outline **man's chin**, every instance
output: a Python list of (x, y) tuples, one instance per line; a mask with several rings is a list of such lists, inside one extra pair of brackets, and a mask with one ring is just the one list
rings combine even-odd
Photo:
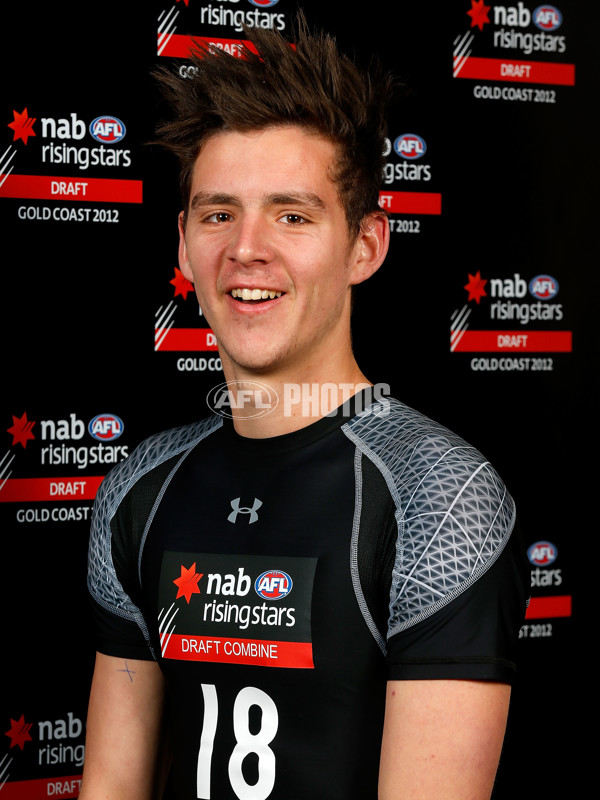
[(283, 364), (283, 359), (280, 354), (257, 348), (255, 352), (248, 352), (249, 348), (245, 348), (244, 351), (231, 353), (223, 350), (221, 356), (224, 371), (227, 376), (247, 375), (262, 376), (274, 373), (279, 370)]

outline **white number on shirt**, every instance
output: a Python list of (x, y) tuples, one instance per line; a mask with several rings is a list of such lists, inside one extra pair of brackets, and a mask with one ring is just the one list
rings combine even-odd
[[(233, 727), (236, 743), (230, 758), (228, 768), (229, 778), (232, 788), (239, 800), (266, 800), (273, 790), (275, 779), (275, 756), (269, 746), (276, 734), (278, 725), (278, 712), (274, 701), (263, 691), (254, 687), (246, 687), (237, 694), (233, 709)], [(197, 764), (197, 799), (202, 800), (210, 800), (210, 773), (214, 739), (216, 733), (219, 709), (216, 687), (210, 684), (201, 684), (204, 700), (204, 712), (203, 725)], [(251, 753), (258, 755), (258, 781), (254, 784), (247, 783), (242, 772), (243, 760)], [(249, 713), (252, 706), (260, 708), (262, 715), (261, 726), (258, 732), (254, 734), (249, 730)]]

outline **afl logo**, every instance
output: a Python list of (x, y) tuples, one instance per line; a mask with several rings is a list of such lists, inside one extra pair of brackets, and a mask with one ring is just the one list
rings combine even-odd
[(293, 583), (291, 578), (286, 572), (275, 570), (270, 570), (261, 574), (255, 581), (255, 590), (260, 597), (269, 600), (279, 600), (286, 596), (291, 592)]
[(88, 425), (88, 431), (92, 437), (100, 441), (110, 441), (118, 438), (123, 432), (124, 426), (122, 420), (114, 414), (100, 414), (93, 418)]
[(266, 8), (271, 7), (277, 4), (280, 0), (248, 0), (251, 4), (257, 7)]
[(555, 545), (547, 541), (539, 541), (529, 546), (527, 553), (528, 558), (531, 564), (543, 567), (548, 566), (556, 560), (557, 556), (557, 549)]
[(546, 300), (554, 298), (557, 294), (559, 290), (559, 284), (552, 276), (546, 275), (538, 275), (530, 280), (529, 285), (529, 291), (532, 296), (541, 300)]
[(114, 144), (120, 141), (125, 137), (126, 131), (124, 123), (116, 117), (108, 116), (101, 116), (93, 120), (89, 127), (90, 133), (95, 140), (102, 143), (110, 144)]
[(394, 142), (394, 149), (397, 154), (403, 158), (410, 160), (415, 160), (420, 158), (425, 154), (427, 147), (425, 142), (419, 135), (409, 133), (399, 136)]
[(266, 384), (249, 380), (240, 380), (223, 383), (210, 390), (206, 398), (207, 405), (215, 413), (232, 419), (241, 418), (249, 419), (263, 416), (270, 413), (277, 407), (279, 400), (276, 391)]
[(559, 9), (551, 5), (543, 5), (536, 8), (533, 13), (533, 22), (538, 29), (545, 31), (553, 31), (559, 28), (562, 23), (562, 15)]

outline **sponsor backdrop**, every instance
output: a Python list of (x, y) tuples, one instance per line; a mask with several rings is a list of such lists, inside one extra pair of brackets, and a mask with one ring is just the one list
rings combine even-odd
[[(590, 418), (597, 402), (594, 306), (598, 292), (593, 236), (598, 150), (586, 124), (596, 72), (590, 4), (538, 5), (538, 0), (502, 4), (457, 0), (434, 4), (383, 1), (371, 6), (306, 1), (308, 19), (335, 34), (343, 47), (365, 63), (374, 50), (413, 90), (392, 109), (381, 206), (389, 212), (393, 238), (387, 263), (357, 294), (354, 337), (360, 364), (372, 381), (389, 384), (393, 394), (465, 435), (497, 465), (518, 502), (531, 572), (531, 604), (520, 634), (520, 669), (495, 797), (560, 797), (579, 749), (575, 718), (585, 648), (592, 622), (584, 594), (595, 570), (591, 537)], [(84, 753), (87, 696), (93, 660), (85, 585), (87, 537), (92, 503), (101, 478), (147, 434), (204, 416), (208, 392), (223, 381), (216, 342), (177, 263), (177, 180), (174, 162), (149, 143), (162, 108), (149, 72), (158, 63), (186, 74), (190, 34), (237, 54), (244, 22), (287, 31), (297, 5), (289, 0), (162, 0), (152, 3), (87, 4), (60, 1), (30, 5), (12, 2), (4, 9), (3, 84), (0, 105), (0, 217), (2, 224), (2, 405), (0, 411), (0, 497), (4, 650), (0, 712), (0, 798), (77, 797)]]

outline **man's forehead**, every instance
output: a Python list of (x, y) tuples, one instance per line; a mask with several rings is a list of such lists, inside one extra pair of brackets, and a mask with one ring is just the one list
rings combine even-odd
[(281, 125), (250, 131), (219, 131), (212, 134), (203, 142), (193, 166), (193, 175), (203, 172), (210, 172), (212, 163), (216, 160), (220, 160), (219, 168), (227, 170), (228, 164), (235, 164), (236, 171), (243, 174), (257, 168), (266, 174), (284, 174), (288, 171), (299, 173), (299, 177), (324, 178), (331, 182), (331, 168), (337, 156), (337, 146), (328, 139), (298, 125)]

